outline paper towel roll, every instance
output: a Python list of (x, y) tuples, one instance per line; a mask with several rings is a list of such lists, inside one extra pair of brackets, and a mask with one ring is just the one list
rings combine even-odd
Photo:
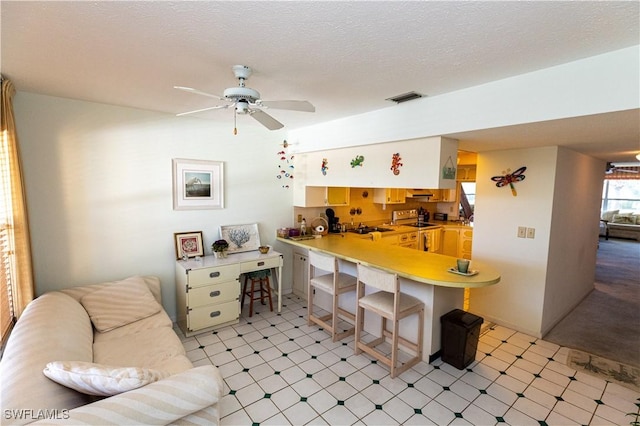
[(374, 232), (370, 232), (369, 234), (371, 237), (373, 241), (378, 241), (380, 240), (382, 235), (381, 232), (375, 231)]

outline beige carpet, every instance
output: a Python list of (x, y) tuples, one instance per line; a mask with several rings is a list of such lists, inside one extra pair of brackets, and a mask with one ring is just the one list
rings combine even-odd
[(548, 333), (544, 336), (544, 340), (567, 347), (577, 349), (628, 365), (640, 368), (640, 242), (628, 240), (606, 240), (601, 239), (596, 264), (595, 288), (592, 293)]
[(613, 361), (591, 354), (582, 351), (570, 349), (567, 359), (567, 364), (569, 367), (590, 375), (615, 383), (633, 390), (640, 393), (640, 369), (619, 362)]

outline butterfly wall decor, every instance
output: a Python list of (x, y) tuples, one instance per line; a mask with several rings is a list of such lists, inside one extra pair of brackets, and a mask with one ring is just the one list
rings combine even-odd
[(517, 192), (513, 184), (516, 182), (519, 182), (525, 179), (524, 171), (527, 170), (525, 166), (519, 168), (512, 173), (510, 169), (503, 171), (503, 176), (495, 176), (490, 179), (496, 182), (496, 187), (501, 187), (509, 185), (513, 196), (517, 196)]

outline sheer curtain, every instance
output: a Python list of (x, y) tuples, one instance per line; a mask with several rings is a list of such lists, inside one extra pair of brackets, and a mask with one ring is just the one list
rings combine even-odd
[(6, 334), (15, 320), (19, 318), (24, 309), (34, 296), (33, 274), (25, 191), (24, 191), (18, 143), (14, 119), (12, 102), (15, 91), (13, 84), (0, 76), (1, 85), (0, 158), (0, 275), (2, 281), (0, 315), (2, 319), (2, 340), (6, 339)]

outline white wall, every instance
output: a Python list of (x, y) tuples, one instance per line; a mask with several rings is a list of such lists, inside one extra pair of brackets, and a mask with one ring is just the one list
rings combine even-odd
[[(482, 153), (478, 155), (473, 259), (489, 262), (502, 273), (502, 281), (496, 285), (471, 291), (470, 310), (484, 318), (540, 338), (576, 305), (593, 287), (598, 231), (598, 217), (603, 165), (599, 161), (560, 147), (531, 148)], [(525, 180), (514, 184), (517, 192), (515, 198), (508, 187), (498, 188), (490, 178), (509, 168), (513, 171), (526, 165)], [(518, 225), (535, 229), (535, 239), (517, 237)]]
[[(174, 263), (175, 259), (174, 232), (203, 231), (206, 253), (210, 254), (210, 245), (218, 236), (218, 226), (226, 224), (259, 223), (262, 243), (274, 244), (276, 227), (291, 226), (292, 189), (282, 189), (282, 181), (277, 180), (280, 145), (285, 137), (285, 132), (270, 132), (251, 123), (244, 127), (240, 119), (237, 136), (232, 135), (233, 121), (230, 114), (228, 124), (217, 126), (205, 120), (119, 107), (18, 92), (14, 106), (24, 168), (31, 233), (37, 294), (61, 288), (118, 279), (135, 274), (159, 275), (163, 285), (163, 304), (170, 316), (175, 317)], [(220, 210), (174, 211), (172, 207), (172, 158), (225, 161), (225, 208)], [(285, 288), (290, 288), (290, 254), (285, 259)], [(288, 248), (277, 243), (276, 250), (289, 252)]]
[(631, 47), (544, 69), (436, 96), (428, 97), (378, 110), (291, 131), (289, 140), (297, 151), (301, 152), (452, 134), (458, 132), (468, 131), (633, 109), (640, 107), (640, 82), (637, 77), (640, 72), (640, 44)]

